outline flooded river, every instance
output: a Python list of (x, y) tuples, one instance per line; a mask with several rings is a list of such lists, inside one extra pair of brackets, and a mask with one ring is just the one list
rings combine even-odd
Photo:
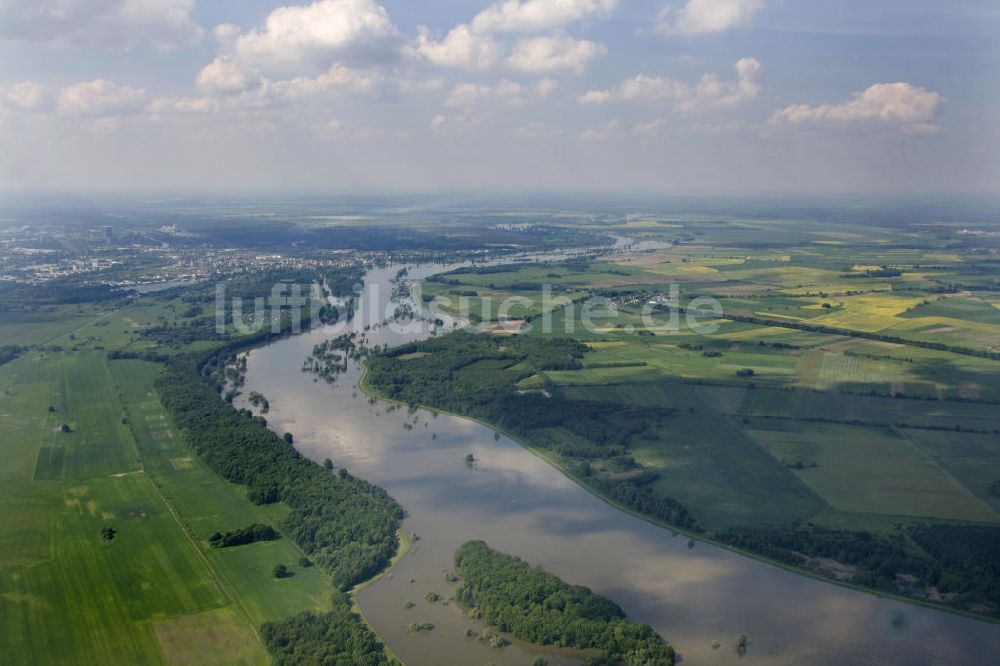
[[(469, 539), (483, 539), (494, 547), (545, 567), (570, 583), (586, 585), (616, 601), (633, 621), (648, 623), (674, 645), (685, 664), (995, 664), (1000, 658), (1000, 626), (875, 596), (799, 575), (671, 532), (613, 508), (510, 439), (468, 420), (368, 399), (356, 385), (362, 371), (353, 361), (332, 386), (301, 370), (303, 359), (330, 334), (314, 330), (250, 351), (244, 393), (259, 390), (270, 400), (269, 424), (278, 432), (293, 432), (297, 449), (318, 462), (326, 458), (385, 488), (406, 508), (405, 533), (418, 535), (408, 552), (388, 573), (357, 594), (363, 614), (393, 652), (408, 664), (530, 664), (539, 655), (554, 664), (579, 662), (579, 656), (517, 643), (499, 650), (464, 635), (467, 626), (480, 631), (484, 626), (464, 616), (455, 604), (431, 603), (424, 598), (431, 591), (447, 599), (454, 587), (444, 576), (453, 569), (454, 549)], [(398, 267), (370, 270), (358, 314), (351, 326), (358, 330), (383, 317)], [(386, 326), (367, 332), (368, 344), (397, 344), (428, 335), (424, 332), (397, 332)], [(409, 268), (408, 280), (418, 280), (445, 268), (431, 265)], [(435, 629), (414, 634), (407, 630), (411, 622), (433, 622)], [(734, 648), (741, 633), (748, 637), (748, 651), (741, 657)], [(477, 461), (470, 467), (464, 460), (470, 452)]]

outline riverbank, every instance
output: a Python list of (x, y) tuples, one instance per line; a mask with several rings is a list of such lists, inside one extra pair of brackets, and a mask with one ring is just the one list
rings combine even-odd
[[(487, 663), (520, 666), (541, 655), (553, 664), (577, 664), (580, 658), (515, 643), (503, 650), (492, 649), (463, 632), (480, 624), (449, 604), (425, 600), (425, 593), (436, 592), (443, 601), (455, 593), (442, 572), (453, 569), (454, 551), (465, 541), (479, 539), (545, 568), (571, 584), (584, 585), (618, 603), (633, 621), (649, 624), (690, 663), (786, 666), (854, 663), (852, 654), (895, 664), (927, 654), (945, 655), (947, 663), (990, 664), (986, 656), (1000, 649), (1000, 635), (994, 625), (877, 595), (866, 594), (701, 541), (690, 547), (688, 536), (606, 501), (543, 456), (480, 422), (436, 409), (406, 409), (403, 401), (384, 402), (371, 395), (362, 365), (353, 361), (332, 385), (301, 372), (301, 362), (324, 337), (321, 330), (281, 340), (249, 354), (245, 391), (260, 390), (272, 398), (268, 424), (278, 432), (294, 432), (296, 449), (318, 463), (327, 458), (390, 491), (407, 509), (404, 529), (422, 536), (388, 572), (356, 593), (365, 618), (395, 655), (408, 663)], [(370, 270), (353, 327), (361, 334), (367, 311), (392, 312), (388, 297), (398, 266)], [(381, 326), (365, 332), (368, 346), (392, 348), (423, 339), (425, 331)], [(409, 279), (420, 279), (449, 267), (426, 265), (410, 271)], [(746, 634), (750, 649), (741, 657), (735, 653), (736, 640)], [(433, 630), (410, 632), (413, 623), (435, 625)], [(476, 462), (470, 466), (464, 461), (471, 452)]]
[[(425, 404), (418, 404), (414, 406), (430, 411), (444, 414), (478, 424), (510, 439), (535, 456), (550, 465), (591, 495), (612, 507), (655, 526), (754, 560), (799, 575), (878, 598), (897, 601), (996, 625), (1000, 625), (1000, 618), (981, 614), (870, 588), (831, 578), (814, 571), (802, 568), (750, 551), (737, 548), (699, 532), (679, 527), (644, 514), (618, 502), (595, 489), (560, 460), (551, 452), (531, 445), (517, 435), (494, 424), (473, 416), (462, 414)], [(363, 373), (357, 385), (366, 396), (387, 402), (410, 407), (408, 403), (381, 395), (370, 385), (367, 362), (363, 359), (361, 363)]]

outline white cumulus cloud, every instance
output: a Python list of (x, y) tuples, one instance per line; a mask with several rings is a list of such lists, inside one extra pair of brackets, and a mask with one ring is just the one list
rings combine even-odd
[[(219, 88), (206, 89), (207, 94), (196, 97), (159, 97), (149, 105), (149, 112), (158, 117), (167, 117), (171, 115), (274, 110), (293, 108), (303, 111), (325, 105), (329, 97), (345, 93), (356, 94), (376, 93), (388, 84), (384, 76), (375, 69), (356, 69), (335, 63), (326, 71), (314, 77), (303, 76), (277, 81), (262, 78), (255, 86), (240, 90), (230, 89), (226, 95), (218, 95)], [(393, 85), (400, 85), (400, 81), (393, 81)]]
[(331, 91), (358, 93), (373, 92), (380, 86), (383, 80), (382, 75), (375, 71), (353, 69), (339, 64), (335, 64), (322, 74), (315, 77), (298, 77), (290, 80), (275, 82), (269, 86), (272, 92), (281, 98), (295, 98), (310, 97)]
[(607, 16), (618, 6), (618, 0), (506, 0), (495, 4), (482, 11), (473, 18), (471, 25), (476, 32), (536, 32), (566, 25), (588, 18)]
[(488, 69), (497, 63), (502, 55), (502, 47), (490, 34), (475, 34), (468, 25), (460, 24), (454, 28), (441, 40), (434, 40), (427, 29), (422, 27), (415, 42), (410, 49), (411, 53), (436, 65), (444, 67), (458, 67), (474, 70)]
[(0, 89), (0, 101), (4, 106), (26, 111), (33, 111), (45, 107), (49, 102), (49, 97), (43, 85), (33, 81), (23, 81), (7, 87)]
[(905, 82), (875, 84), (861, 92), (855, 93), (852, 99), (841, 103), (812, 106), (804, 104), (791, 105), (777, 111), (770, 117), (773, 125), (847, 125), (878, 124), (898, 127), (907, 133), (931, 133), (937, 131), (937, 127), (933, 122), (944, 99), (940, 94)]
[(115, 83), (105, 79), (97, 79), (92, 81), (79, 83), (62, 89), (58, 97), (58, 109), (60, 113), (76, 115), (99, 116), (109, 116), (128, 115), (138, 113), (144, 109), (147, 98), (146, 91)]
[(681, 34), (699, 34), (723, 32), (731, 29), (748, 26), (754, 17), (764, 7), (764, 0), (689, 0), (682, 8), (676, 9), (669, 5), (659, 12), (653, 30), (658, 33), (666, 35)]
[(641, 74), (625, 80), (614, 88), (591, 90), (579, 97), (578, 101), (583, 104), (601, 104), (613, 101), (671, 101), (676, 111), (683, 113), (696, 113), (735, 106), (757, 96), (760, 90), (759, 76), (762, 66), (755, 58), (742, 58), (735, 65), (737, 81), (723, 81), (714, 73), (705, 73), (696, 84), (691, 84), (666, 77), (652, 76)]
[(220, 56), (200, 71), (196, 78), (196, 83), (201, 90), (208, 93), (230, 93), (245, 90), (257, 81), (257, 77), (248, 71), (241, 65), (228, 56)]
[(535, 74), (563, 71), (578, 74), (582, 73), (591, 60), (606, 55), (607, 50), (603, 45), (587, 40), (578, 40), (568, 36), (557, 35), (555, 36), (541, 36), (519, 40), (514, 46), (511, 54), (507, 60), (508, 65), (518, 71)]
[(205, 31), (190, 17), (195, 0), (3, 0), (0, 4), (0, 39), (99, 45), (118, 48), (130, 48), (148, 45), (159, 50), (166, 50), (195, 43), (203, 37)]
[(233, 56), (244, 64), (262, 67), (293, 65), (307, 63), (330, 64), (332, 59), (355, 53), (375, 54), (386, 50), (388, 41), (398, 34), (385, 9), (372, 0), (318, 0), (309, 5), (280, 7), (271, 12), (262, 28), (234, 36), (231, 27), (216, 31), (217, 39), (231, 41)]
[[(615, 9), (619, 0), (505, 0), (480, 11), (470, 22), (456, 25), (442, 39), (435, 39), (428, 28), (421, 26), (417, 38), (407, 49), (410, 54), (440, 66), (457, 67), (473, 70), (488, 69), (499, 62), (505, 51), (494, 35), (504, 33), (532, 33), (559, 28), (585, 19), (607, 16)], [(516, 68), (548, 65), (551, 69), (522, 69), (522, 71), (553, 71), (557, 69), (569, 69), (574, 72), (578, 66), (575, 62), (560, 62), (561, 59), (589, 59), (603, 54), (603, 47), (592, 42), (573, 40), (575, 52), (571, 54), (556, 51), (571, 46), (566, 37), (551, 36), (542, 41), (521, 40), (511, 57), (510, 64)], [(546, 48), (552, 50), (546, 64), (539, 60)], [(534, 49), (536, 57), (532, 59), (526, 49)]]
[(606, 103), (612, 99), (612, 91), (609, 89), (604, 89), (600, 90), (596, 89), (588, 91), (580, 96), (579, 96), (578, 101), (582, 104), (587, 104), (596, 105)]

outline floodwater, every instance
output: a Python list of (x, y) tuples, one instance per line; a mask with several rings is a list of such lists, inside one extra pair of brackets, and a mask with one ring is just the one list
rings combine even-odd
[[(318, 462), (326, 458), (385, 488), (406, 508), (405, 533), (418, 535), (407, 554), (386, 574), (357, 594), (363, 614), (393, 652), (407, 664), (529, 664), (539, 655), (554, 664), (579, 662), (579, 655), (517, 643), (500, 650), (464, 635), (467, 626), (479, 631), (485, 626), (464, 616), (457, 605), (426, 602), (428, 591), (447, 599), (454, 587), (444, 576), (453, 569), (453, 551), (468, 539), (483, 539), (494, 547), (546, 568), (569, 583), (586, 585), (618, 603), (633, 621), (649, 623), (676, 648), (684, 664), (994, 664), (1000, 662), (1000, 626), (860, 592), (817, 580), (679, 535), (613, 508), (510, 439), (470, 420), (368, 399), (356, 385), (361, 373), (354, 361), (332, 386), (299, 369), (314, 345), (331, 334), (315, 330), (250, 351), (244, 392), (261, 391), (270, 400), (269, 425), (278, 432), (293, 432), (298, 450)], [(369, 271), (354, 330), (384, 319), (397, 267)], [(399, 332), (382, 325), (367, 332), (368, 344), (395, 344), (427, 336), (427, 331)], [(438, 266), (409, 267), (409, 282), (445, 269)], [(413, 622), (433, 622), (435, 629), (411, 634), (407, 626)], [(743, 633), (748, 637), (748, 650), (740, 657), (734, 646)], [(477, 461), (470, 467), (464, 460), (470, 452)]]
[(137, 294), (149, 294), (183, 286), (190, 286), (202, 281), (197, 279), (179, 279), (175, 280), (168, 280), (159, 282), (139, 283), (131, 285), (127, 285), (126, 288), (134, 290)]

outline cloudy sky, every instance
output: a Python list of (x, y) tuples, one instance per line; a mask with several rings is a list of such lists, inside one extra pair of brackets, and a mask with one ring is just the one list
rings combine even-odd
[(655, 189), (665, 191), (999, 191), (1000, 169), (1000, 4), (988, 0), (435, 0), (0, 0), (0, 189), (449, 189)]

